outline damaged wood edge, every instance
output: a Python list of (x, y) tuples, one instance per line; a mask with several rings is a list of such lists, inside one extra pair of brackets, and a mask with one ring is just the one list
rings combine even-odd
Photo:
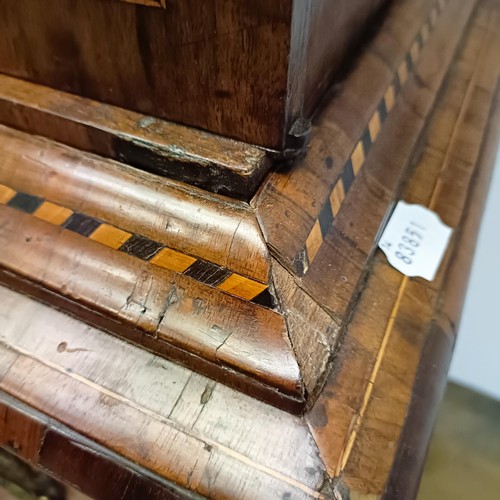
[[(29, 406), (2, 390), (0, 394), (0, 413), (17, 415), (16, 422), (21, 418), (28, 430), (33, 427), (39, 427), (41, 432), (40, 438), (36, 444), (36, 456), (26, 457), (20, 453), (19, 447), (15, 447), (7, 441), (2, 440), (0, 444), (4, 449), (60, 481), (68, 482), (86, 494), (94, 494), (91, 482), (76, 481), (66, 475), (68, 463), (72, 471), (87, 470), (89, 463), (99, 462), (99, 467), (104, 467), (109, 475), (113, 476), (128, 473), (130, 477), (129, 481), (123, 481), (123, 487), (122, 498), (127, 498), (125, 494), (132, 481), (136, 489), (153, 492), (166, 498), (202, 499), (196, 493), (189, 491), (118, 454), (77, 432), (51, 417)], [(56, 454), (62, 446), (73, 453), (68, 457), (65, 453), (60, 460), (51, 460), (46, 456), (46, 452)], [(109, 481), (109, 495), (117, 495), (115, 481)], [(25, 439), (33, 439), (32, 435), (28, 434)], [(18, 443), (22, 446), (28, 443)]]
[[(339, 324), (337, 319), (333, 317), (318, 304), (314, 300), (297, 282), (297, 278), (278, 262), (272, 262), (271, 269), (272, 281), (280, 283), (275, 285), (275, 298), (279, 312), (284, 316), (287, 334), (300, 370), (304, 389), (304, 396), (307, 403), (306, 409), (314, 402), (323, 384), (324, 373), (327, 369), (331, 356), (339, 341)], [(310, 339), (312, 343), (299, 345), (303, 339)]]
[(85, 318), (86, 323), (97, 328), (102, 329), (154, 354), (159, 354), (207, 376), (242, 393), (246, 393), (255, 398), (294, 414), (300, 414), (305, 408), (305, 397), (297, 397), (280, 391), (276, 388), (265, 384), (249, 376), (225, 366), (213, 363), (201, 357), (146, 333), (77, 302), (73, 301), (57, 292), (41, 286), (12, 272), (0, 266), (0, 283), (16, 292), (24, 294), (77, 319)]
[[(431, 108), (426, 116), (426, 120), (411, 154), (403, 167), (397, 184), (391, 195), (391, 201), (387, 206), (386, 214), (381, 221), (370, 252), (366, 257), (364, 269), (356, 283), (344, 316), (335, 318), (331, 312), (322, 307), (339, 325), (338, 339), (330, 354), (328, 363), (319, 380), (316, 389), (307, 397), (307, 411), (312, 408), (321, 393), (328, 378), (339, 368), (336, 362), (343, 343), (351, 320), (356, 310), (356, 306), (360, 298), (374, 263), (373, 259), (377, 251), (377, 242), (386, 222), (390, 216), (395, 203), (405, 186), (420, 158), (424, 148), (429, 126), (440, 99), (446, 88), (451, 69), (462, 46), (464, 35), (455, 47), (445, 74), (435, 95)], [(301, 276), (287, 264), (287, 260), (281, 258), (280, 254), (274, 246), (268, 243), (269, 251), (272, 257), (278, 260), (294, 278), (295, 282), (308, 296), (313, 297), (307, 288), (303, 286)], [(464, 31), (466, 33), (475, 12), (471, 12)], [(257, 219), (263, 231), (259, 215), (257, 213)], [(305, 253), (301, 257), (306, 258)]]
[[(330, 352), (329, 358), (325, 368), (321, 373), (314, 390), (306, 390), (306, 410), (311, 408), (320, 394), (329, 375), (336, 367), (336, 360), (351, 318), (361, 294), (364, 284), (367, 280), (374, 256), (377, 249), (378, 233), (374, 240), (371, 250), (366, 259), (367, 266), (357, 281), (345, 314), (341, 317), (334, 317), (332, 313), (321, 307), (336, 323), (338, 327), (338, 339)], [(435, 95), (432, 104), (413, 150), (402, 170), (399, 180), (391, 195), (391, 201), (387, 206), (386, 213), (380, 224), (379, 232), (384, 226), (386, 221), (390, 214), (394, 201), (402, 190), (406, 180), (410, 175), (420, 155), (425, 139), (426, 131), (440, 95), (443, 90), (452, 62), (447, 69), (447, 73), (441, 82)], [(266, 240), (271, 257), (276, 259), (294, 279), (295, 284), (303, 293), (312, 298), (311, 293), (303, 286), (301, 278), (296, 273), (294, 269), (287, 265), (286, 259), (282, 259), (276, 248)], [(276, 293), (279, 310), (285, 315), (288, 335), (301, 369), (302, 375), (304, 368), (299, 356), (297, 356), (297, 349), (290, 330), (290, 322), (285, 313), (286, 307), (280, 294), (279, 287)], [(265, 234), (261, 215), (252, 203), (257, 221), (262, 233)], [(443, 5), (440, 1), (435, 4), (443, 11)], [(454, 48), (454, 55), (459, 49), (460, 43)], [(275, 274), (271, 266), (271, 275)], [(455, 60), (453, 54), (451, 61)], [(317, 304), (317, 300), (311, 299)]]
[(386, 213), (380, 225), (380, 228), (374, 240), (374, 244), (370, 253), (367, 257), (364, 269), (356, 284), (344, 317), (335, 318), (339, 325), (338, 339), (333, 350), (332, 350), (328, 364), (319, 381), (317, 389), (314, 393), (314, 398), (307, 401), (307, 410), (311, 409), (321, 393), (328, 378), (334, 375), (339, 368), (340, 368), (336, 362), (341, 351), (342, 346), (352, 319), (355, 313), (363, 292), (370, 276), (375, 262), (374, 258), (378, 248), (377, 242), (391, 214), (395, 202), (402, 192), (414, 169), (422, 156), (426, 140), (427, 130), (431, 121), (429, 118), (415, 147), (415, 152), (411, 156), (409, 161), (404, 168), (398, 185), (393, 194), (392, 202), (388, 206)]
[(0, 123), (33, 134), (37, 134), (73, 147), (116, 160), (157, 175), (169, 177), (216, 193), (244, 200), (250, 199), (270, 167), (272, 162), (267, 151), (241, 142), (88, 99), (4, 75), (0, 75)]

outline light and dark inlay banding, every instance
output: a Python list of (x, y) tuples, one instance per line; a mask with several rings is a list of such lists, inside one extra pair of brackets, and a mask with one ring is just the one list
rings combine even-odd
[(351, 159), (349, 159), (343, 170), (342, 175), (342, 179), (344, 190), (346, 194), (350, 189), (355, 177)]
[(183, 273), (185, 275), (212, 286), (217, 286), (227, 279), (232, 273), (228, 270), (209, 262), (199, 260), (194, 263)]
[(386, 119), (388, 114), (388, 111), (386, 107), (385, 101), (386, 100), (382, 99), (378, 107), (378, 110), (380, 115), (380, 119), (382, 123), (385, 122)]
[(145, 261), (149, 261), (154, 265), (189, 277), (209, 286), (215, 287), (224, 292), (254, 303), (268, 307), (274, 307), (272, 296), (268, 289), (268, 285), (235, 273), (224, 267), (183, 253), (141, 235), (134, 234), (118, 228), (93, 217), (77, 212), (34, 195), (22, 192), (18, 192), (7, 186), (0, 184), (0, 203), (49, 223), (71, 231), (91, 240)]
[(333, 223), (334, 218), (330, 202), (331, 201), (327, 200), (320, 214), (319, 218), (319, 222), (322, 236), (325, 238), (330, 228)]
[[(316, 219), (314, 220), (303, 247), (299, 251), (295, 259), (295, 265), (297, 274), (301, 275), (305, 274), (317, 255), (326, 236), (333, 226), (336, 217), (346, 196), (350, 190), (355, 179), (365, 162), (366, 157), (376, 141), (380, 131), (380, 127), (386, 120), (395, 105), (395, 100), (411, 74), (414, 70), (421, 51), (436, 23), (438, 15), (442, 13), (446, 4), (446, 0), (438, 0), (401, 61), (395, 72), (392, 80), (378, 104), (376, 109), (362, 133), (345, 164), (339, 177), (334, 184), (327, 198), (324, 202)], [(331, 157), (325, 157), (325, 166), (329, 169), (333, 166)]]
[(367, 155), (373, 143), (371, 137), (369, 128), (366, 128), (362, 136), (361, 141), (363, 146), (364, 154)]

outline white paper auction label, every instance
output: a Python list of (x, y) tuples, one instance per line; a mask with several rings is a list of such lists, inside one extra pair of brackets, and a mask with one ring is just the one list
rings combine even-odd
[(436, 274), (447, 247), (452, 231), (450, 227), (443, 223), (436, 213), (420, 205), (410, 204), (403, 201), (399, 201), (379, 241), (378, 247), (385, 253), (390, 264), (402, 273), (411, 277), (420, 276), (430, 281), (434, 280)]

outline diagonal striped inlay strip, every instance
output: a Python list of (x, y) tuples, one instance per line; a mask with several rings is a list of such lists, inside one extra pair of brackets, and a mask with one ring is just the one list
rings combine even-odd
[(179, 252), (160, 243), (140, 235), (131, 233), (82, 213), (77, 212), (44, 199), (24, 192), (18, 192), (0, 183), (0, 203), (80, 235), (109, 247), (136, 257), (144, 261), (148, 261), (155, 265), (190, 277), (195, 280), (246, 300), (270, 307), (274, 305), (267, 285), (240, 275), (216, 264)]
[(314, 223), (303, 248), (299, 254), (306, 258), (296, 258), (297, 268), (297, 273), (301, 275), (305, 274), (317, 255), (323, 242), (333, 225), (335, 218), (341, 209), (343, 202), (351, 187), (356, 177), (360, 171), (371, 148), (376, 141), (382, 126), (395, 104), (396, 99), (418, 60), (421, 51), (436, 23), (438, 17), (443, 11), (447, 0), (439, 0), (432, 9), (428, 18), (422, 27), (396, 71), (393, 79), (372, 116), (344, 166), (341, 174), (334, 185), (329, 196), (323, 205), (318, 216)]

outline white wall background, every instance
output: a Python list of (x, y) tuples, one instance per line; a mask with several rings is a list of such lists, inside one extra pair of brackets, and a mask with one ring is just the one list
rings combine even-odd
[(500, 149), (499, 149), (481, 226), (459, 331), (458, 338), (449, 374), (451, 380), (500, 400)]

